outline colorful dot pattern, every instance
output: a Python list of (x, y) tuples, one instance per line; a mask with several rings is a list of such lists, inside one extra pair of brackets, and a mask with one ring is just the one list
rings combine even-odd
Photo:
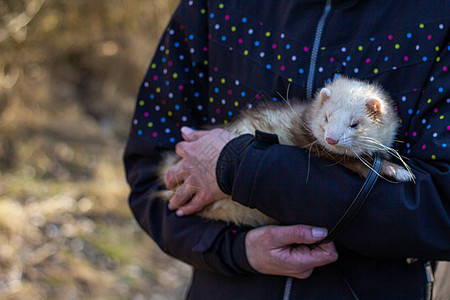
[[(179, 131), (182, 126), (202, 126), (228, 123), (243, 109), (251, 107), (264, 96), (275, 100), (285, 96), (289, 86), (289, 97), (304, 97), (313, 40), (311, 34), (295, 34), (296, 30), (286, 30), (274, 20), (261, 20), (257, 15), (234, 9), (224, 1), (208, 6), (199, 1), (183, 1), (166, 30), (143, 82), (138, 97), (132, 132), (146, 139), (150, 144), (171, 148), (181, 139)], [(450, 127), (449, 116), (450, 98), (450, 47), (448, 43), (449, 19), (408, 25), (375, 35), (362, 34), (348, 43), (321, 45), (318, 54), (315, 83), (330, 81), (334, 72), (341, 71), (344, 75), (378, 82), (389, 92), (396, 104), (402, 125), (398, 138), (404, 142), (397, 145), (403, 154), (431, 160), (449, 159)], [(336, 34), (325, 28), (324, 34)]]

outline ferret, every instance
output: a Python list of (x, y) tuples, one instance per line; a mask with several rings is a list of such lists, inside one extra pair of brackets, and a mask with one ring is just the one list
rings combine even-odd
[[(240, 134), (254, 134), (256, 130), (276, 134), (281, 144), (289, 145), (303, 148), (316, 156), (325, 158), (336, 162), (366, 178), (369, 174), (374, 155), (378, 154), (384, 158), (382, 168), (379, 175), (384, 178), (389, 177), (401, 182), (414, 181), (415, 178), (411, 170), (398, 153), (392, 147), (399, 125), (399, 119), (395, 111), (391, 100), (383, 89), (378, 85), (342, 76), (327, 84), (309, 101), (262, 102), (254, 108), (241, 112), (236, 120), (221, 128)], [(248, 208), (228, 198), (214, 203), (197, 214), (205, 218), (230, 222), (256, 227), (271, 224), (278, 223), (255, 209)], [(174, 154), (165, 158), (160, 165), (159, 172), (159, 178), (163, 181), (167, 170), (179, 161), (178, 157)], [(402, 162), (403, 167), (386, 160), (391, 156), (395, 156)], [(173, 195), (173, 191), (165, 191), (163, 198), (167, 200)]]

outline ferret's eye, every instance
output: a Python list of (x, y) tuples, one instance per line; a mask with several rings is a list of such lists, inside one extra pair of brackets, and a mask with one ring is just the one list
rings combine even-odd
[(359, 123), (353, 123), (353, 125), (352, 123), (350, 127), (353, 128), (357, 128), (359, 125)]

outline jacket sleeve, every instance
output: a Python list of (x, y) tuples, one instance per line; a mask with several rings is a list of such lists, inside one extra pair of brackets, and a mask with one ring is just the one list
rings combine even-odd
[[(365, 255), (398, 258), (414, 257), (421, 259), (450, 259), (450, 154), (447, 147), (450, 141), (449, 110), (450, 94), (447, 69), (450, 64), (450, 55), (446, 46), (427, 79), (427, 84), (419, 100), (417, 114), (410, 120), (407, 130), (410, 136), (402, 152), (409, 158), (408, 162), (417, 178), (415, 183), (392, 183), (379, 179), (359, 214), (346, 231), (336, 240), (339, 244)], [(312, 157), (303, 149), (261, 141), (246, 134), (231, 141), (223, 150), (217, 166), (217, 173), (221, 188), (225, 192), (231, 193), (233, 200), (250, 207), (258, 209), (269, 216), (287, 224), (308, 224), (332, 228), (343, 214), (363, 184), (363, 179), (343, 167), (332, 162)]]
[[(195, 7), (188, 11), (188, 1), (182, 1), (163, 37), (140, 89), (133, 121), (124, 157), (127, 179), (131, 187), (129, 205), (139, 225), (150, 235), (163, 251), (200, 269), (231, 275), (255, 272), (246, 259), (244, 244), (248, 228), (235, 226), (222, 222), (207, 221), (196, 216), (178, 217), (168, 209), (167, 204), (157, 197), (155, 192), (162, 188), (155, 171), (163, 151), (174, 148), (175, 143), (180, 140), (179, 127), (182, 119), (188, 127), (201, 125), (202, 115), (191, 108), (192, 105), (205, 105), (203, 101), (207, 88), (205, 80), (207, 69), (203, 66), (205, 54), (190, 49), (202, 49), (202, 43), (206, 43), (207, 26), (203, 24), (191, 24), (183, 21), (183, 17), (190, 18), (190, 22), (205, 23), (204, 16), (193, 16), (191, 12), (200, 12), (200, 8)], [(165, 108), (170, 100), (173, 110)], [(197, 1), (194, 5), (203, 5)], [(196, 28), (195, 33), (191, 28)]]

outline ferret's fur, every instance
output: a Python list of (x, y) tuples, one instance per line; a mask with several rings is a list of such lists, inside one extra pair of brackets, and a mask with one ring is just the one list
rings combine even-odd
[[(400, 181), (414, 181), (414, 175), (395, 150), (391, 148), (400, 122), (389, 97), (378, 85), (341, 77), (328, 84), (310, 101), (274, 102), (262, 102), (257, 107), (243, 111), (236, 120), (222, 127), (227, 130), (240, 134), (250, 133), (254, 134), (256, 130), (276, 134), (281, 144), (296, 146), (306, 149), (315, 155), (335, 161), (364, 177), (369, 174), (373, 154), (379, 154), (386, 158), (393, 155), (402, 160), (404, 167), (384, 160), (380, 176), (387, 176)], [(270, 224), (276, 224), (276, 221), (266, 216), (257, 210), (248, 208), (228, 198), (217, 202), (205, 208), (199, 215), (209, 219), (220, 220), (253, 226), (260, 226)], [(168, 169), (176, 164), (179, 158), (174, 154), (166, 157), (160, 165), (159, 177), (163, 180)], [(168, 200), (173, 195), (173, 191), (164, 191), (164, 198)]]

